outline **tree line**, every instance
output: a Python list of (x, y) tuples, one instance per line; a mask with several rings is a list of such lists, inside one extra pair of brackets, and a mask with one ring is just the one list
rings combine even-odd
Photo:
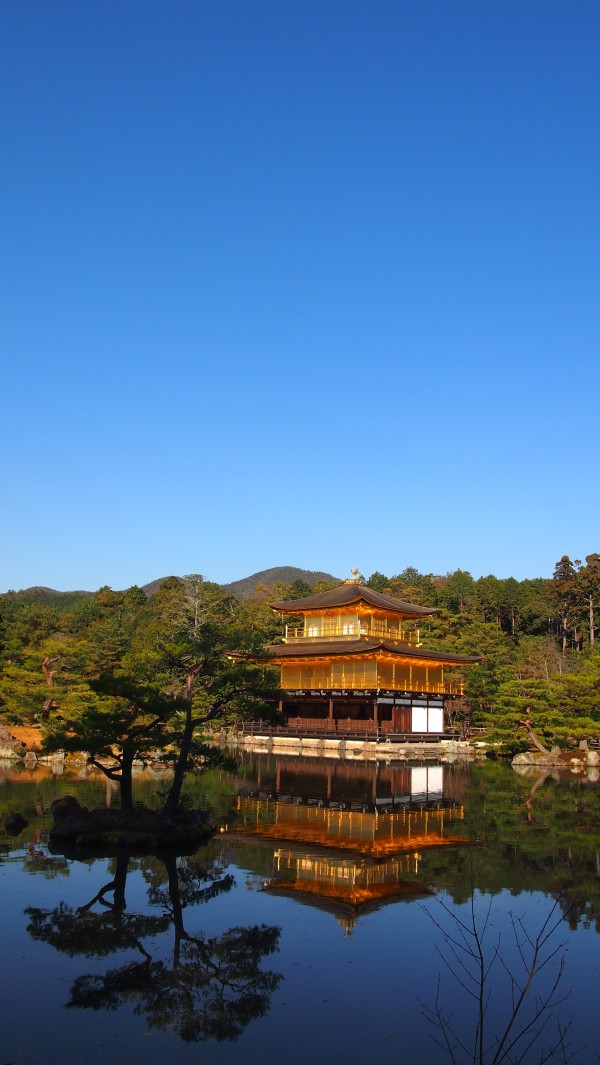
[[(135, 586), (123, 592), (107, 588), (64, 604), (25, 600), (13, 594), (0, 595), (0, 714), (7, 723), (43, 722), (47, 749), (86, 750), (92, 762), (99, 765), (120, 781), (125, 805), (132, 802), (132, 765), (157, 749), (165, 749), (174, 762), (175, 778), (166, 808), (172, 811), (179, 803), (186, 768), (222, 757), (208, 742), (211, 728), (225, 726), (234, 719), (275, 715), (278, 675), (265, 658), (265, 646), (281, 638), (281, 618), (270, 609), (269, 602), (300, 598), (332, 586), (325, 582), (259, 585), (253, 597), (240, 600), (199, 574), (167, 579), (150, 596)], [(480, 664), (465, 670), (465, 698), (450, 705), (450, 724), (487, 725), (491, 736), (511, 749), (528, 746), (518, 728), (526, 710), (538, 733), (551, 742), (568, 743), (600, 734), (600, 655), (597, 638), (600, 613), (600, 554), (591, 554), (583, 562), (562, 556), (550, 577), (521, 580), (488, 576), (476, 579), (462, 569), (442, 576), (421, 573), (412, 566), (391, 577), (375, 571), (366, 582), (371, 588), (399, 599), (436, 608), (436, 613), (421, 622), (420, 637), (424, 646), (480, 656)], [(245, 663), (227, 656), (232, 650), (244, 652)]]
[[(228, 762), (226, 755), (209, 741), (213, 725), (225, 726), (236, 717), (272, 716), (278, 676), (264, 658), (264, 637), (246, 610), (220, 587), (194, 574), (182, 580), (170, 578), (149, 598), (137, 586), (120, 593), (105, 586), (64, 612), (43, 603), (24, 603), (7, 596), (0, 601), (1, 713), (7, 724), (42, 722), (45, 751), (87, 752), (88, 761), (120, 785), (122, 809), (133, 808), (133, 764), (148, 760), (158, 751), (173, 764), (173, 779), (162, 809), (167, 816), (178, 810), (186, 771), (192, 766), (200, 769)], [(234, 662), (227, 652), (241, 649), (248, 661)]]
[(367, 583), (375, 589), (405, 600), (437, 608), (437, 614), (420, 625), (420, 634), (423, 645), (482, 656), (479, 665), (465, 670), (465, 698), (452, 705), (456, 725), (463, 721), (488, 728), (488, 737), (512, 751), (529, 747), (520, 723), (526, 714), (540, 735), (552, 743), (570, 744), (600, 734), (600, 656), (598, 645), (600, 590), (600, 554), (589, 554), (584, 562), (562, 555), (550, 577), (521, 580), (490, 575), (475, 580), (468, 571), (458, 570), (445, 576), (425, 575), (411, 567), (390, 578), (374, 572)]

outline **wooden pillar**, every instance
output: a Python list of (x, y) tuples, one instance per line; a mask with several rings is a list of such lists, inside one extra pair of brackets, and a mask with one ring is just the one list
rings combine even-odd
[(376, 726), (378, 726), (378, 709), (377, 696), (373, 700), (373, 719)]
[(333, 709), (334, 705), (332, 696), (328, 701), (328, 719), (330, 724), (333, 723)]

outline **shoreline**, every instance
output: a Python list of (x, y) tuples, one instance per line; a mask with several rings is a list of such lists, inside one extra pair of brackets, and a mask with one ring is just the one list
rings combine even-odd
[(485, 751), (468, 741), (450, 739), (432, 743), (380, 743), (369, 740), (359, 740), (258, 735), (250, 736), (237, 735), (228, 737), (228, 746), (237, 746), (255, 753), (301, 755), (305, 757), (327, 757), (338, 760), (395, 761), (432, 760), (445, 762), (472, 761), (485, 758)]

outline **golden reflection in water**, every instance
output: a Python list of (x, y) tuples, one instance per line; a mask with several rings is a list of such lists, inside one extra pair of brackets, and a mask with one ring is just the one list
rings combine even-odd
[(373, 901), (403, 894), (412, 896), (424, 893), (424, 889), (417, 883), (401, 879), (406, 876), (417, 876), (421, 857), (418, 851), (399, 857), (387, 859), (375, 864), (367, 861), (354, 861), (348, 858), (336, 859), (326, 855), (300, 853), (288, 848), (279, 848), (274, 853), (273, 876), (263, 884), (263, 889), (273, 889), (287, 891), (297, 891), (337, 899), (358, 907)]
[(292, 896), (310, 905), (334, 911), (347, 936), (351, 933), (359, 913), (392, 900), (417, 898), (432, 892), (420, 876), (421, 853), (425, 848), (464, 845), (467, 840), (450, 832), (451, 824), (464, 818), (464, 808), (458, 804), (430, 809), (401, 809), (395, 812), (359, 811), (238, 796), (236, 827), (228, 828), (229, 834), (248, 839), (271, 840), (280, 845), (274, 847), (272, 873), (261, 885), (262, 890)]
[(404, 809), (383, 814), (373, 811), (342, 810), (324, 806), (287, 804), (267, 799), (259, 799), (239, 796), (237, 805), (238, 819), (236, 827), (229, 830), (236, 834), (345, 850), (376, 859), (435, 846), (454, 846), (464, 844), (464, 837), (450, 834), (446, 825), (464, 817), (463, 807), (459, 805), (441, 807), (437, 809)]

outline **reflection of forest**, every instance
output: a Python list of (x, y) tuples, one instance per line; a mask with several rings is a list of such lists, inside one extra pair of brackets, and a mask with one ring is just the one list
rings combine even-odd
[(506, 889), (517, 895), (521, 891), (539, 891), (560, 899), (570, 924), (574, 929), (579, 922), (594, 923), (600, 932), (600, 790), (596, 784), (569, 774), (546, 776), (539, 784), (539, 777), (521, 777), (509, 767), (498, 763), (484, 763), (473, 767), (471, 781), (465, 800), (465, 826), (477, 845), (467, 853), (456, 850), (451, 862), (445, 862), (439, 852), (427, 851), (422, 856), (422, 871), (432, 885), (444, 886), (458, 903), (470, 898), (472, 884), (481, 891), (494, 894)]
[[(208, 902), (233, 887), (233, 877), (226, 873), (220, 860), (203, 850), (201, 856), (177, 860), (174, 855), (158, 859), (145, 859), (143, 865), (152, 910), (142, 913), (127, 912), (126, 886), (131, 860), (125, 853), (114, 860), (114, 876), (89, 901), (75, 909), (63, 903), (50, 910), (28, 908), (30, 935), (69, 955), (93, 958), (119, 954), (121, 963), (101, 973), (81, 974), (72, 984), (67, 1008), (115, 1009), (131, 1002), (138, 1014), (144, 1014), (149, 1026), (177, 1032), (188, 1043), (208, 1039), (235, 1039), (249, 1022), (267, 1013), (272, 994), (282, 980), (278, 974), (261, 969), (263, 959), (278, 949), (279, 929), (265, 925), (235, 927), (215, 937), (189, 931), (184, 924), (184, 909)], [(170, 931), (170, 949), (157, 946)]]

